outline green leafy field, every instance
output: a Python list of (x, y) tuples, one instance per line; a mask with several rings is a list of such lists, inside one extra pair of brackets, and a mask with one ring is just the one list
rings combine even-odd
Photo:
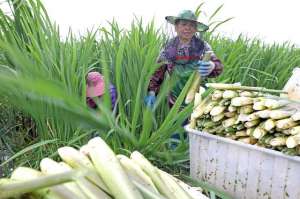
[[(169, 171), (179, 173), (188, 171), (188, 143), (184, 140), (182, 124), (190, 114), (192, 109), (191, 105), (181, 108), (187, 88), (183, 90), (176, 103), (171, 110), (167, 104), (167, 95), (174, 82), (172, 76), (168, 78), (163, 85), (157, 101), (152, 111), (145, 107), (144, 102), (150, 77), (157, 68), (156, 59), (161, 47), (168, 38), (161, 30), (156, 28), (154, 23), (145, 24), (140, 20), (133, 21), (131, 27), (127, 30), (121, 29), (116, 21), (110, 22), (110, 28), (99, 28), (79, 38), (70, 33), (64, 41), (60, 38), (59, 29), (50, 19), (40, 1), (9, 1), (12, 6), (13, 16), (8, 16), (1, 9), (0, 14), (0, 125), (0, 150), (6, 149), (11, 157), (8, 161), (2, 162), (3, 166), (12, 161), (17, 165), (28, 165), (36, 168), (42, 157), (49, 156), (55, 158), (57, 148), (64, 145), (78, 146), (86, 142), (92, 135), (99, 135), (105, 139), (117, 153), (127, 154), (134, 149), (140, 151), (157, 164)], [(203, 36), (212, 46), (219, 58), (223, 61), (225, 68), (223, 73), (220, 77), (209, 81), (218, 82), (240, 82), (244, 85), (281, 89), (290, 76), (293, 68), (300, 65), (300, 50), (290, 44), (264, 44), (261, 40), (253, 39), (242, 36), (235, 40), (218, 36), (213, 33), (209, 33)], [(104, 102), (96, 112), (88, 109), (85, 103), (85, 76), (89, 70), (96, 70), (104, 73), (106, 82), (111, 82), (116, 86), (118, 93), (117, 109), (111, 111), (109, 96), (105, 96)], [(173, 140), (169, 137), (175, 132), (181, 134), (181, 140)], [(171, 150), (170, 146), (172, 142), (178, 142), (177, 148)]]

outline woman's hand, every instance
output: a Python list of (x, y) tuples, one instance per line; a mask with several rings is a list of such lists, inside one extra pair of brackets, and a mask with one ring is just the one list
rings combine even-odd
[(205, 77), (209, 76), (210, 73), (214, 70), (215, 66), (215, 64), (211, 61), (205, 61), (199, 60), (197, 64), (198, 64), (198, 72), (199, 72), (201, 77)]
[(147, 107), (152, 108), (153, 108), (154, 104), (156, 100), (155, 92), (153, 91), (149, 91), (148, 95), (145, 97), (145, 103)]

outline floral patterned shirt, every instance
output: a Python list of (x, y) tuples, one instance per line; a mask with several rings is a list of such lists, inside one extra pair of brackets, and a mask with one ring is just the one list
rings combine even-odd
[[(151, 78), (148, 90), (153, 91), (157, 94), (162, 83), (164, 79), (165, 72), (172, 73), (175, 67), (178, 63), (183, 65), (195, 61), (202, 60), (203, 54), (207, 51), (212, 51), (211, 46), (206, 42), (195, 36), (194, 36), (189, 44), (184, 45), (180, 44), (179, 37), (175, 37), (169, 41), (159, 55), (158, 62), (165, 62), (155, 73)], [(210, 74), (208, 77), (215, 77), (221, 74), (223, 70), (223, 65), (219, 59), (218, 59), (214, 53), (211, 56), (211, 61), (214, 62), (215, 66), (214, 70)]]

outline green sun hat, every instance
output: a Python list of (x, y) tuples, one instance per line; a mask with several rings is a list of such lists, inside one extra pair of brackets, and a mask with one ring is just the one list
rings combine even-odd
[(190, 10), (183, 10), (176, 16), (166, 16), (165, 19), (170, 23), (174, 25), (177, 20), (186, 20), (194, 22), (196, 22), (197, 26), (197, 30), (200, 32), (203, 32), (208, 30), (209, 28), (208, 26), (198, 21), (197, 20), (197, 16)]

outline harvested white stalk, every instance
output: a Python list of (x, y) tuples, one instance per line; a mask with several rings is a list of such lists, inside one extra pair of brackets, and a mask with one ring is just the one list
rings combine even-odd
[[(43, 176), (44, 176), (41, 172), (34, 169), (29, 168), (25, 167), (18, 167), (18, 168), (14, 170), (11, 176), (11, 177), (7, 183), (3, 183), (3, 180), (0, 186), (0, 198), (6, 198), (14, 196), (18, 196), (20, 194), (31, 192), (38, 197), (46, 197), (44, 198), (50, 197), (56, 199), (60, 199), (59, 195), (56, 194), (53, 190), (54, 189), (49, 189), (48, 187), (40, 189), (36, 189), (36, 188), (32, 182), (33, 179), (39, 179)], [(19, 182), (22, 186), (21, 182), (26, 183), (29, 187), (24, 186), (22, 187), (17, 184), (15, 184)], [(30, 185), (34, 187), (30, 187)], [(16, 185), (18, 186), (13, 186)], [(8, 188), (11, 187), (13, 188)]]
[(197, 89), (198, 89), (201, 82), (201, 77), (199, 73), (197, 72), (193, 74), (195, 75), (192, 83), (189, 89), (185, 99), (185, 103), (188, 104), (192, 102), (195, 98), (196, 92), (197, 94)]
[(243, 91), (239, 93), (239, 96), (244, 97), (253, 97), (254, 96), (253, 92), (247, 91)]
[(286, 143), (287, 147), (290, 148), (294, 148), (300, 144), (300, 134), (296, 134), (298, 135), (291, 136), (287, 138)]
[(54, 199), (81, 199), (80, 194), (79, 196), (75, 193), (66, 188), (65, 184), (78, 177), (82, 176), (87, 172), (82, 172), (74, 171), (56, 174), (50, 175), (45, 175), (39, 171), (30, 168), (24, 167), (19, 167), (14, 170), (11, 176), (11, 180), (21, 181), (14, 183), (10, 184), (6, 187), (1, 186), (0, 190), (6, 190), (0, 192), (0, 198), (6, 198), (9, 196), (13, 196), (17, 193), (23, 193), (32, 192), (32, 191), (42, 197)]
[(243, 106), (251, 104), (253, 104), (253, 98), (247, 97), (234, 97), (236, 98), (232, 98), (231, 101), (231, 105), (234, 106)]
[(225, 116), (224, 113), (221, 113), (221, 114), (214, 116), (211, 118), (213, 122), (217, 122), (222, 120)]
[[(89, 181), (84, 177), (79, 177), (75, 182), (77, 185), (86, 196), (90, 199), (100, 199), (98, 198), (105, 199), (110, 199), (112, 198), (108, 195), (101, 189), (91, 182)], [(71, 171), (72, 169), (72, 167), (64, 162), (59, 162), (59, 166), (60, 165), (67, 170)]]
[[(0, 187), (1, 187), (6, 184), (9, 184), (17, 182), (17, 180), (15, 180), (8, 178), (0, 178)], [(4, 190), (0, 188), (1, 192), (2, 191)]]
[(276, 137), (272, 136), (274, 135), (268, 135), (264, 136), (264, 137), (260, 139), (261, 143), (269, 145), (271, 140)]
[(219, 90), (215, 90), (212, 95), (212, 100), (214, 100), (214, 101), (222, 99), (223, 91)]
[(144, 172), (150, 177), (160, 193), (169, 199), (176, 199), (177, 197), (171, 190), (163, 181), (160, 175), (159, 170), (150, 163), (142, 154), (137, 151), (133, 151), (130, 157), (130, 158), (141, 167)]
[(148, 189), (148, 188), (134, 180), (132, 180), (133, 183), (142, 194), (145, 199), (167, 199), (158, 193), (152, 191)]
[(198, 106), (193, 112), (191, 115), (191, 118), (196, 119), (202, 116), (203, 114), (203, 108), (202, 108)]
[[(196, 71), (194, 71), (194, 78), (192, 83), (189, 89), (185, 99), (185, 103), (188, 104), (194, 100), (198, 89), (202, 87), (200, 85), (201, 81), (201, 77), (200, 74)], [(212, 51), (207, 51), (204, 53), (203, 60), (204, 61), (209, 61), (211, 57)], [(199, 94), (201, 95), (203, 93)], [(202, 92), (201, 90), (199, 91)]]
[[(69, 164), (71, 167), (76, 168), (81, 167), (85, 167), (90, 169), (94, 169), (94, 167), (92, 163), (87, 156), (85, 156), (88, 155), (88, 145), (85, 145), (81, 147), (81, 151), (83, 148), (85, 149), (83, 153), (72, 147), (67, 146), (59, 148), (58, 151), (58, 153), (62, 160)], [(87, 154), (85, 155), (83, 154)]]
[(265, 118), (270, 118), (270, 116), (271, 110), (260, 110), (262, 111), (258, 111), (254, 113), (256, 115), (260, 118), (267, 119)]
[(282, 119), (290, 117), (292, 115), (293, 115), (294, 112), (293, 111), (279, 110), (272, 110), (270, 113), (270, 118), (275, 119)]
[(253, 132), (253, 137), (257, 139), (259, 139), (263, 137), (263, 136), (267, 134), (267, 131), (264, 129), (258, 126), (258, 128), (257, 126)]
[(219, 101), (219, 105), (226, 106), (230, 105), (230, 101), (231, 103), (230, 99), (221, 99), (223, 100)]
[(245, 128), (244, 124), (242, 123), (238, 124), (234, 127), (238, 130), (244, 130)]
[[(192, 196), (193, 199), (209, 199), (203, 194), (202, 193), (203, 190), (199, 187), (192, 187), (180, 180), (169, 174), (165, 172), (163, 172), (172, 178), (178, 184), (191, 196)], [(162, 171), (161, 169), (160, 171)]]
[(248, 105), (240, 107), (239, 112), (242, 114), (249, 114), (253, 112), (254, 110), (252, 106), (253, 105)]
[(284, 129), (286, 130), (281, 130), (282, 133), (286, 135), (291, 135), (290, 131), (292, 130), (290, 129)]
[(168, 186), (177, 198), (182, 199), (192, 199), (192, 197), (177, 183), (170, 175), (165, 172), (161, 170), (158, 170), (162, 180), (164, 181), (164, 183), (168, 185)]
[(230, 99), (238, 96), (238, 93), (236, 91), (230, 90), (225, 90), (223, 93), (222, 97), (225, 99)]
[(255, 129), (255, 127), (250, 127), (252, 128), (247, 128), (246, 130), (246, 134), (249, 136), (253, 136), (253, 133)]
[(246, 121), (251, 121), (259, 119), (259, 117), (254, 113), (253, 113), (249, 115), (248, 116)]
[(192, 117), (191, 118), (189, 124), (188, 123), (189, 128), (195, 129), (196, 125), (196, 119)]
[(25, 167), (18, 167), (12, 172), (11, 177), (10, 179), (12, 180), (21, 181), (33, 179), (40, 178), (38, 177), (44, 176), (44, 174), (37, 170), (31, 168)]
[(248, 137), (244, 138), (239, 138), (238, 141), (248, 144), (253, 144), (251, 145), (256, 144), (257, 140), (251, 137)]
[(228, 111), (231, 112), (236, 112), (237, 111), (237, 107), (230, 105), (228, 107)]
[(204, 114), (204, 109), (209, 102), (209, 97), (208, 97), (203, 100), (201, 102), (193, 111), (192, 116), (191, 114), (191, 118), (197, 119), (198, 118)]
[(300, 112), (295, 112), (297, 113), (295, 113), (290, 117), (295, 121), (299, 121), (300, 119)]
[(143, 197), (141, 194), (132, 183), (123, 169), (119, 161), (116, 157), (114, 153), (108, 145), (99, 137), (95, 137), (88, 142), (88, 146), (90, 147), (89, 151), (89, 155), (96, 169), (107, 186), (113, 196), (117, 199), (142, 199)]
[(264, 104), (267, 108), (272, 109), (276, 109), (284, 106), (290, 103), (290, 102), (286, 100), (270, 99), (265, 99)]
[(260, 120), (258, 119), (256, 120), (249, 121), (244, 124), (246, 128), (250, 128), (255, 126), (259, 124), (260, 122)]
[(88, 153), (89, 149), (88, 144), (84, 144), (86, 145), (81, 146), (79, 150), (79, 152), (86, 156), (88, 156), (89, 151)]
[(205, 87), (204, 89), (201, 85), (199, 88), (199, 92), (198, 92), (195, 94), (194, 107), (195, 108), (201, 103), (202, 99), (202, 95), (205, 91)]
[(201, 94), (197, 92), (196, 94), (195, 92), (194, 103), (194, 108), (196, 108), (201, 102), (202, 98)]
[[(68, 169), (57, 162), (49, 158), (43, 158), (40, 163), (40, 166), (42, 173), (49, 175), (50, 174), (57, 174), (67, 172), (71, 170), (69, 169)], [(85, 198), (88, 196), (86, 195), (80, 191), (79, 186), (74, 182), (69, 182), (62, 185), (66, 186), (65, 187), (65, 189), (70, 190), (68, 191), (72, 192), (78, 196), (78, 198)]]
[(235, 112), (226, 112), (225, 111), (224, 116), (230, 118), (235, 116), (238, 114)]
[(242, 130), (240, 131), (236, 131), (236, 134), (234, 134), (238, 137), (246, 137), (247, 135), (246, 130)]
[(253, 105), (258, 102), (264, 102), (265, 98), (263, 97), (253, 97)]
[(117, 155), (117, 157), (119, 160), (123, 168), (125, 168), (126, 171), (130, 178), (133, 179), (139, 183), (143, 185), (147, 188), (156, 193), (159, 193), (157, 189), (151, 179), (141, 168), (141, 167), (132, 160), (126, 156), (124, 155)]
[(222, 124), (223, 127), (226, 128), (233, 126), (237, 120), (237, 117), (231, 117), (233, 118), (229, 118), (223, 121)]
[(235, 140), (238, 138), (236, 135), (233, 135), (229, 133), (228, 132), (225, 136), (225, 137), (230, 139)]
[(269, 131), (273, 129), (273, 127), (274, 129), (276, 125), (274, 120), (273, 119), (269, 119), (265, 121), (261, 124), (261, 127), (267, 131)]
[(266, 109), (266, 106), (264, 106), (264, 101), (257, 101), (259, 102), (255, 102), (253, 105), (253, 109), (256, 110), (262, 110)]
[(213, 107), (213, 108), (210, 112), (210, 114), (211, 116), (215, 116), (220, 114), (223, 113), (226, 108), (226, 106), (217, 106)]
[(300, 126), (294, 126), (296, 127), (292, 127), (290, 130), (290, 134), (293, 135), (300, 134)]
[(105, 184), (96, 171), (94, 166), (87, 156), (89, 148), (88, 145), (83, 145), (85, 146), (81, 147), (82, 152), (80, 152), (74, 148), (68, 146), (62, 147), (58, 149), (58, 153), (62, 160), (72, 167), (75, 168), (80, 169), (85, 168), (89, 169), (89, 174), (85, 177), (98, 186), (103, 190), (108, 193), (110, 193), (110, 192)]
[(272, 139), (271, 139), (269, 144), (272, 146), (285, 146), (286, 144), (286, 142), (287, 138), (285, 137), (276, 137)]
[(210, 112), (214, 107), (218, 105), (218, 102), (214, 101), (209, 102), (204, 108), (203, 106), (204, 110), (203, 113), (206, 114), (210, 113)]
[(237, 121), (234, 123), (237, 124), (240, 122), (247, 122), (248, 120), (248, 116), (250, 115), (246, 114), (239, 114), (238, 117)]
[(276, 127), (279, 129), (284, 129), (282, 130), (291, 128), (298, 125), (297, 124), (295, 121), (290, 118), (285, 118), (287, 119), (283, 119), (276, 121)]

